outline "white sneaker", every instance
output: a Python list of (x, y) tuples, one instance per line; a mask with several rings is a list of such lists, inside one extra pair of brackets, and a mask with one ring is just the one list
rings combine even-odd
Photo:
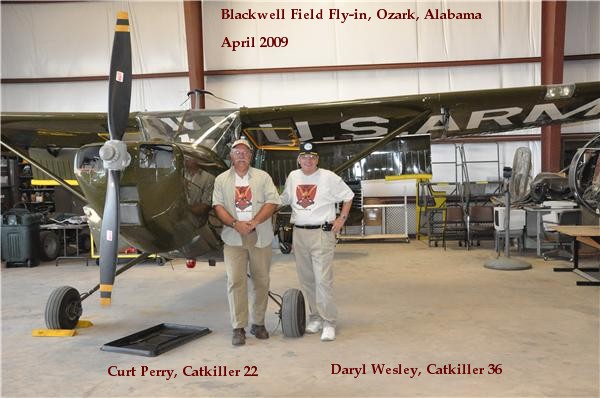
[(324, 325), (323, 330), (321, 337), (321, 341), (334, 341), (335, 339), (335, 327), (331, 326), (325, 326)]
[(318, 333), (322, 328), (323, 324), (321, 320), (313, 320), (308, 323), (308, 324), (305, 329), (305, 333), (311, 334)]

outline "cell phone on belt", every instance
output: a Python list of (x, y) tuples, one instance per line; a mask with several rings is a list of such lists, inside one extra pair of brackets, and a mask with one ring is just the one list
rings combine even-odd
[(322, 229), (324, 231), (331, 231), (333, 227), (333, 224), (331, 223), (325, 222), (327, 223), (323, 224)]

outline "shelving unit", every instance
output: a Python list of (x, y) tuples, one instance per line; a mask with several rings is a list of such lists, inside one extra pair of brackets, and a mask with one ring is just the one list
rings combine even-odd
[(13, 155), (2, 154), (0, 163), (1, 167), (2, 197), (2, 212), (16, 206), (26, 207), (30, 212), (37, 213), (44, 213), (55, 211), (54, 195), (54, 187), (48, 186), (44, 186), (32, 185), (33, 174), (31, 165), (20, 158)]
[(19, 200), (19, 182), (17, 176), (17, 168), (18, 160), (15, 156), (3, 153), (1, 154), (0, 161), (0, 182), (1, 190), (0, 199), (2, 212), (3, 212), (13, 207)]

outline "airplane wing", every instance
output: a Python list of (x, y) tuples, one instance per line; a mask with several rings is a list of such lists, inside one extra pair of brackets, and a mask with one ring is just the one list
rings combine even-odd
[[(281, 174), (282, 178), (275, 178), (279, 183), (295, 165), (295, 153), (299, 142), (309, 140), (331, 145), (323, 145), (322, 166), (333, 169), (337, 165), (343, 166), (344, 178), (348, 180), (375, 179), (391, 175), (431, 173), (429, 140), (441, 138), (522, 129), (554, 123), (566, 123), (600, 118), (600, 82), (428, 94), (297, 105), (241, 108), (239, 114), (242, 131), (257, 147), (265, 152), (257, 165), (271, 171), (274, 176)], [(106, 113), (2, 113), (2, 141), (24, 148), (78, 148), (83, 145), (108, 140)], [(157, 119), (153, 113), (140, 112), (129, 114), (126, 134), (142, 135), (142, 140), (148, 140), (152, 129), (143, 122), (139, 125), (137, 120)], [(183, 120), (182, 111), (164, 112), (159, 115), (170, 124), (179, 125), (179, 119)], [(286, 154), (272, 149), (292, 151)]]
[[(43, 113), (2, 113), (1, 122), (1, 128), (2, 140), (20, 148), (49, 148), (53, 147), (66, 148), (78, 148), (86, 144), (106, 141), (108, 137), (107, 113)], [(139, 131), (134, 113), (130, 114), (127, 131), (131, 133)]]
[[(299, 141), (311, 140), (325, 143), (380, 138), (396, 130), (398, 135), (430, 134), (433, 140), (444, 135), (455, 136), (522, 129), (554, 123), (565, 123), (600, 118), (600, 82), (585, 83), (429, 94), (310, 104), (253, 108), (241, 108), (241, 115), (244, 131), (259, 147), (282, 146)], [(402, 127), (412, 121), (416, 123)]]

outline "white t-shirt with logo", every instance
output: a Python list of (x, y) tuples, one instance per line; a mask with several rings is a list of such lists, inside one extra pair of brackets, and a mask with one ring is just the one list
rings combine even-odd
[(301, 169), (295, 170), (290, 173), (287, 179), (285, 187), (281, 197), (283, 205), (291, 205), (292, 211), (291, 222), (298, 225), (320, 225), (326, 222), (331, 222), (336, 219), (335, 208), (335, 204), (339, 202), (344, 202), (352, 200), (354, 193), (340, 177), (334, 173), (328, 170), (319, 168), (312, 175), (305, 175)]
[(248, 221), (252, 220), (252, 194), (251, 189), (249, 183), (249, 179), (248, 172), (244, 177), (240, 177), (236, 172), (235, 175), (235, 207), (237, 215), (236, 219), (240, 221)]

